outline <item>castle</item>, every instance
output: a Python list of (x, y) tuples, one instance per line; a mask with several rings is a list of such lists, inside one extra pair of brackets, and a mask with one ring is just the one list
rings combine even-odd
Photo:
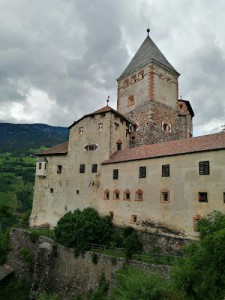
[(98, 210), (101, 215), (110, 215), (115, 225), (122, 226), (132, 226), (140, 230), (165, 234), (181, 235), (191, 239), (196, 238), (195, 225), (197, 220), (215, 210), (225, 211), (225, 133), (220, 133), (197, 137), (192, 137), (192, 120), (194, 113), (189, 101), (178, 99), (178, 79), (180, 75), (168, 61), (151, 39), (148, 35), (127, 67), (118, 79), (117, 111), (108, 105), (84, 116), (73, 123), (70, 127), (69, 141), (41, 152), (37, 162), (33, 206), (30, 222), (30, 226), (40, 226), (47, 223), (54, 227), (60, 218), (67, 212), (88, 207), (93, 207)]

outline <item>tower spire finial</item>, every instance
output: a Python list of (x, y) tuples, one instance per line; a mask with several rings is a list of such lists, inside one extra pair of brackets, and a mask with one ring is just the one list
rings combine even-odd
[(107, 107), (110, 100), (110, 96), (108, 96), (107, 101)]
[(149, 36), (149, 35), (150, 30), (148, 26), (147, 31), (147, 36)]

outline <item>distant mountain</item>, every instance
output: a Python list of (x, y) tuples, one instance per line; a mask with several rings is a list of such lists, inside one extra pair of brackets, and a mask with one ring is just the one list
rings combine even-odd
[(49, 147), (65, 142), (68, 138), (69, 134), (69, 130), (65, 127), (52, 126), (44, 124), (18, 124), (4, 123), (0, 123), (0, 153), (7, 152), (14, 152), (26, 149), (33, 148), (38, 148), (42, 146)]

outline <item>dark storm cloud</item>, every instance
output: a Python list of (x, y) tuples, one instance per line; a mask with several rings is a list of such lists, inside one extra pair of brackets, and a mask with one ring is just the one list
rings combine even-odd
[(182, 75), (180, 79), (180, 93), (192, 103), (196, 114), (195, 123), (198, 131), (203, 128), (202, 132), (216, 130), (224, 117), (224, 108), (223, 99), (224, 91), (225, 43), (223, 37), (223, 21), (220, 17), (225, 8), (224, 2), (219, 0), (214, 5), (212, 1), (176, 0), (142, 0), (138, 1), (130, 0), (119, 1), (91, 0), (41, 0), (37, 1), (15, 0), (0, 0), (0, 120), (22, 122), (45, 122), (55, 125), (68, 125), (78, 118), (105, 105), (107, 96), (111, 96), (111, 105), (115, 107), (117, 85), (116, 80), (120, 75), (133, 55), (145, 38), (147, 25), (151, 27), (151, 36), (167, 58)]

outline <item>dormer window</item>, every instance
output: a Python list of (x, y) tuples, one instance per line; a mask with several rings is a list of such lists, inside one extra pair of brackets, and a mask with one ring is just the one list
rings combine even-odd
[(79, 134), (83, 134), (84, 130), (84, 128), (83, 127), (79, 127)]

